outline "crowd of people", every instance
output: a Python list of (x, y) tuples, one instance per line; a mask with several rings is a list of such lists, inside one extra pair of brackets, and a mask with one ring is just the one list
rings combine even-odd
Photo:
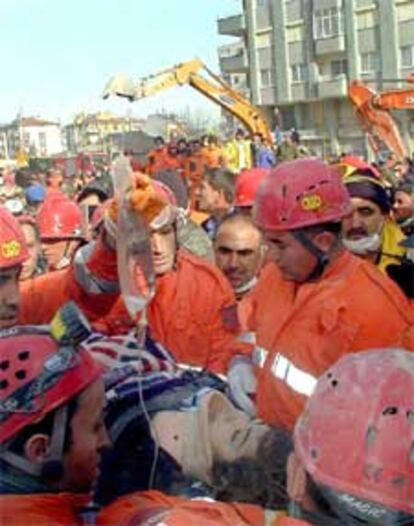
[(414, 525), (414, 161), (393, 156), (374, 164), (349, 154), (326, 160), (309, 155), (296, 131), (289, 132), (277, 147), (265, 143), (259, 134), (249, 137), (240, 129), (224, 147), (215, 136), (207, 135), (198, 140), (174, 139), (168, 144), (159, 136), (144, 160), (126, 151), (119, 159), (129, 167), (121, 191), (115, 164), (70, 176), (56, 166), (46, 171), (3, 169), (0, 181), (0, 523), (10, 525), (45, 524), (253, 526), (348, 525)]

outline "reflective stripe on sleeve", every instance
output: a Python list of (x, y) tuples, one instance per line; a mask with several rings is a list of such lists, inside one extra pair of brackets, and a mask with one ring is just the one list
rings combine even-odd
[(313, 392), (317, 383), (317, 379), (309, 373), (298, 368), (284, 356), (280, 354), (277, 354), (273, 362), (271, 369), (273, 375), (287, 384), (290, 388), (299, 393), (306, 396), (310, 396)]

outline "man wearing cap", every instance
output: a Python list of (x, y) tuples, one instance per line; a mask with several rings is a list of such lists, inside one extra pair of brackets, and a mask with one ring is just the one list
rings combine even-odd
[(399, 245), (404, 236), (397, 224), (390, 218), (391, 202), (386, 190), (380, 179), (373, 177), (371, 173), (361, 169), (357, 170), (343, 180), (351, 198), (352, 208), (352, 213), (343, 219), (342, 224), (343, 243), (348, 250), (357, 255), (372, 262), (384, 272), (389, 264), (398, 264), (405, 253), (405, 249)]
[(414, 320), (408, 301), (395, 284), (371, 264), (345, 250), (341, 242), (341, 220), (352, 211), (350, 199), (338, 171), (318, 160), (304, 159), (282, 164), (270, 173), (259, 188), (254, 207), (255, 220), (269, 245), (269, 256), (275, 264), (267, 264), (260, 275), (258, 283), (248, 298), (251, 306), (249, 329), (255, 333), (257, 347), (250, 362), (245, 358), (233, 358), (228, 376), (233, 396), (239, 405), (270, 424), (292, 429), (319, 377), (342, 355), (372, 347), (397, 345)]

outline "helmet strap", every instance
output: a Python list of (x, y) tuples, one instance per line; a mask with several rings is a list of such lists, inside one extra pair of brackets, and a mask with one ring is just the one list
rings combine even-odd
[(294, 230), (290, 232), (294, 238), (302, 244), (302, 246), (316, 258), (317, 262), (315, 267), (310, 274), (307, 279), (307, 281), (315, 281), (320, 278), (330, 261), (330, 253), (320, 250), (308, 236), (301, 230)]
[(50, 449), (50, 458), (39, 464), (35, 464), (23, 456), (15, 453), (8, 449), (1, 452), (0, 457), (9, 464), (21, 471), (35, 477), (43, 478), (50, 482), (51, 481), (56, 482), (63, 476), (63, 466), (62, 462), (65, 436), (67, 416), (67, 406), (61, 406), (55, 413), (51, 438)]

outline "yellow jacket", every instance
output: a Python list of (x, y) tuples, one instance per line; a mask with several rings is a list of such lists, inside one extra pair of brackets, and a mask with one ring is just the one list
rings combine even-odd
[[(244, 140), (240, 142), (233, 140), (227, 144), (224, 153), (226, 162), (228, 169), (234, 172), (240, 172), (241, 169), (246, 168), (252, 168), (252, 157), (251, 144), (249, 140)], [(245, 163), (242, 163), (240, 152), (240, 145), (241, 145), (245, 160)]]
[(381, 255), (379, 262), (377, 264), (378, 268), (385, 273), (386, 267), (391, 264), (401, 264), (401, 259), (407, 250), (403, 247), (399, 246), (399, 244), (405, 237), (399, 226), (394, 221), (387, 219), (385, 223), (382, 236)]

